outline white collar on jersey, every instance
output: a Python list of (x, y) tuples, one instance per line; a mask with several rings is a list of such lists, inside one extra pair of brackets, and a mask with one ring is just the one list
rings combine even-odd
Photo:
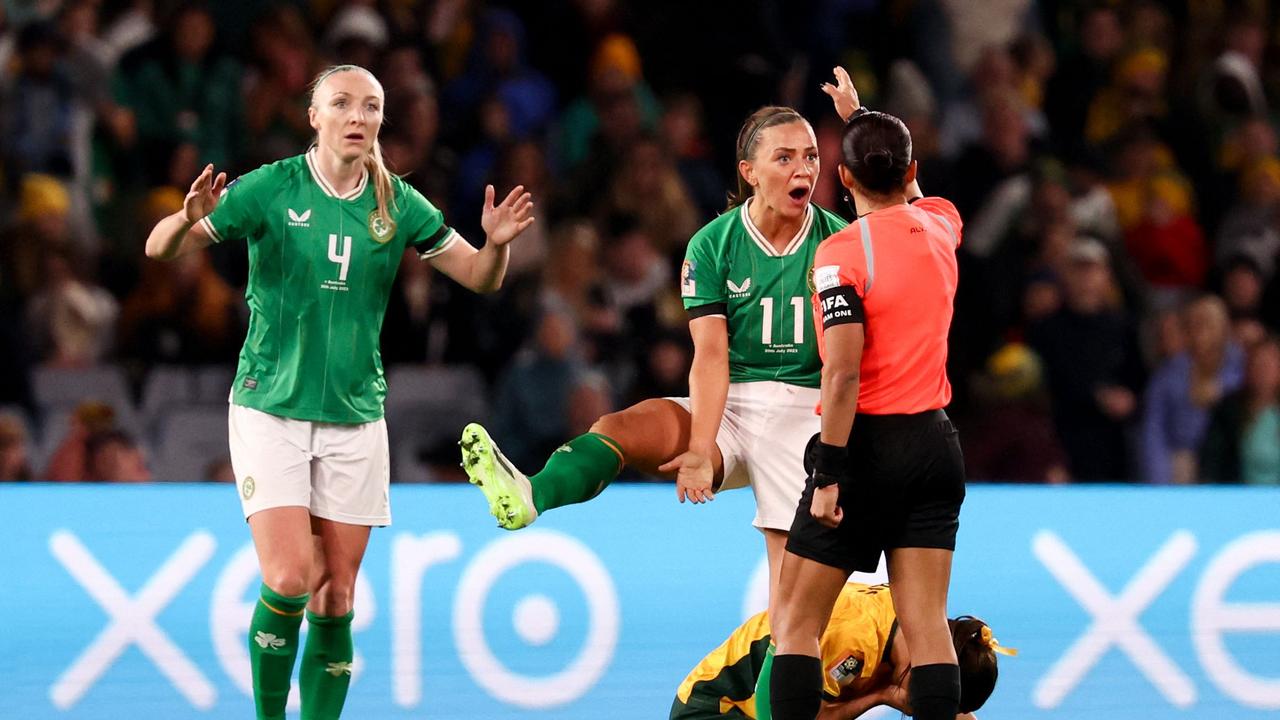
[(812, 204), (806, 204), (805, 217), (797, 233), (780, 254), (754, 224), (748, 210), (750, 203), (754, 201), (755, 197), (751, 196), (740, 207), (741, 220), (749, 235), (767, 256), (776, 257), (788, 256), (794, 254), (801, 247), (811, 228), (814, 214)]
[(319, 149), (313, 147), (307, 151), (305, 158), (313, 179), (326, 195), (339, 199), (348, 200), (359, 198), (365, 190), (368, 180), (368, 170), (363, 165), (361, 178), (355, 187), (346, 194), (340, 195), (324, 176), (316, 164), (315, 155)]

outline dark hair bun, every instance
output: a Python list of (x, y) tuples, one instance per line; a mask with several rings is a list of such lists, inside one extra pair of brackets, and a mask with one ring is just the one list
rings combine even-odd
[(869, 167), (878, 170), (888, 170), (892, 168), (894, 160), (892, 151), (886, 148), (880, 148), (866, 153), (863, 158), (863, 163)]

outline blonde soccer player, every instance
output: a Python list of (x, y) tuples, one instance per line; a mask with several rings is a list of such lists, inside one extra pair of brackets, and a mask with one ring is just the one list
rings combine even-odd
[(149, 234), (146, 255), (164, 261), (215, 242), (240, 239), (248, 243), (250, 323), (231, 393), (229, 415), (230, 452), (242, 506), (257, 551), (263, 582), (248, 638), (257, 718), (283, 718), (304, 612), (310, 627), (299, 670), (303, 719), (339, 717), (351, 676), (353, 588), (372, 527), (390, 524), (388, 442), (382, 407), (387, 390), (379, 351), (379, 336), (393, 280), (405, 249), (414, 248), (420, 258), (474, 292), (491, 292), (501, 285), (508, 259), (508, 244), (533, 222), (531, 197), (518, 186), (495, 206), (493, 187), (487, 188), (481, 223), (487, 238), (478, 251), (445, 224), (442, 213), (417, 191), (387, 170), (378, 141), (384, 110), (384, 91), (378, 79), (362, 67), (342, 65), (326, 69), (314, 81), (308, 115), (317, 140), (307, 152), (259, 168), (230, 183), (209, 165), (192, 184), (181, 211), (161, 220)]

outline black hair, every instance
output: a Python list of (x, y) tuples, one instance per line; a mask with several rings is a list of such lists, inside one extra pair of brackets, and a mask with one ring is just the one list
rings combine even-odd
[(903, 190), (905, 177), (912, 160), (912, 143), (909, 129), (896, 117), (882, 112), (870, 111), (856, 115), (846, 124), (842, 139), (842, 161), (860, 187), (870, 195), (889, 195)]
[(994, 690), (998, 677), (998, 668), (994, 650), (984, 637), (983, 630), (988, 627), (985, 622), (972, 616), (964, 615), (948, 621), (957, 655), (961, 682), (961, 695), (958, 710), (962, 713), (971, 713), (982, 707)]
[[(758, 146), (761, 132), (767, 128), (794, 122), (808, 122), (796, 109), (783, 106), (766, 106), (755, 111), (745, 120), (738, 134), (736, 146), (736, 160), (740, 162), (752, 158)], [(739, 170), (735, 166), (735, 174), (737, 178), (737, 190), (728, 195), (728, 210), (741, 205), (754, 194), (754, 189), (746, 181)]]

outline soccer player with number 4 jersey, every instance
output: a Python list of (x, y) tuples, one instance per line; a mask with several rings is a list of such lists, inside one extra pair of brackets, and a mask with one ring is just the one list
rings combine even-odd
[[(819, 397), (820, 366), (811, 308), (813, 257), (820, 242), (847, 225), (842, 219), (809, 201), (820, 170), (816, 139), (810, 123), (791, 107), (764, 107), (747, 118), (737, 137), (738, 187), (726, 212), (699, 230), (689, 242), (678, 282), (694, 345), (688, 398), (651, 399), (600, 418), (589, 431), (555, 450), (541, 471), (529, 478), (512, 466), (480, 424), (467, 425), (461, 439), (464, 470), (484, 493), (500, 526), (511, 530), (525, 527), (547, 510), (592, 499), (627, 465), (647, 473), (674, 475), (679, 501), (706, 502), (719, 490), (751, 486), (758, 503), (754, 523), (765, 535), (772, 598), (787, 536), (803, 486), (802, 458), (806, 441), (820, 428), (814, 409)], [(827, 85), (838, 110), (851, 112), (856, 105)]]
[(257, 718), (283, 718), (304, 614), (310, 625), (299, 674), (303, 719), (339, 718), (352, 674), (353, 646), (351, 627), (355, 579), (373, 526), (390, 524), (388, 443), (382, 405), (387, 390), (379, 352), (379, 336), (393, 281), (406, 248), (473, 292), (491, 292), (499, 287), (508, 262), (508, 244), (533, 222), (531, 197), (518, 186), (495, 207), (493, 187), (487, 188), (481, 223), (488, 238), (478, 251), (445, 224), (441, 211), (385, 167), (377, 138), (383, 117), (384, 91), (375, 77), (361, 67), (345, 65), (328, 68), (314, 81), (308, 115), (318, 139), (309, 152), (258, 168), (230, 184), (209, 165), (194, 182), (181, 211), (160, 221), (147, 239), (146, 255), (164, 261), (215, 242), (244, 239), (248, 243), (250, 324), (231, 394), (229, 414), (230, 453), (243, 509), (257, 551), (263, 582), (250, 626), (249, 645)]

